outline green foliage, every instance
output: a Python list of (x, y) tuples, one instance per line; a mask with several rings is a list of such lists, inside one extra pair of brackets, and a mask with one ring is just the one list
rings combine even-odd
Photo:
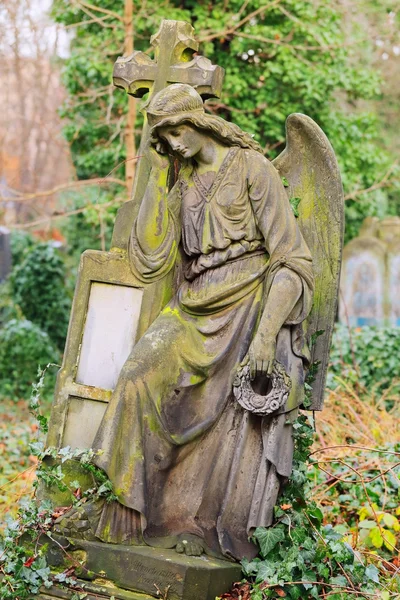
[(67, 293), (65, 282), (66, 271), (64, 263), (58, 252), (50, 244), (39, 244), (28, 252), (22, 262), (14, 268), (10, 276), (12, 299), (20, 308), (25, 317), (37, 325), (48, 334), (53, 343), (61, 350), (64, 344), (68, 326), (68, 322), (71, 300)]
[(28, 412), (28, 403), (24, 400), (19, 402), (9, 399), (1, 398), (0, 407), (0, 538), (5, 525), (5, 516), (15, 516), (17, 508), (17, 500), (22, 498), (29, 493), (30, 483), (34, 476), (35, 462), (31, 455), (29, 445), (32, 439), (32, 433), (36, 428), (36, 424), (32, 421)]
[[(95, 186), (85, 188), (84, 196), (81, 192), (70, 192), (62, 197), (63, 208), (67, 213), (84, 208), (85, 210), (62, 220), (59, 225), (61, 231), (66, 240), (66, 252), (74, 259), (74, 263), (78, 263), (81, 253), (88, 248), (98, 250), (102, 249), (102, 234), (105, 248), (110, 246), (113, 227), (118, 206), (115, 190), (107, 192)], [(105, 205), (101, 212), (98, 207)]]
[(389, 443), (378, 449), (348, 445), (344, 450), (343, 455), (334, 459), (329, 454), (325, 460), (323, 452), (317, 452), (318, 462), (309, 474), (310, 488), (324, 488), (324, 503), (327, 507), (323, 520), (331, 525), (335, 531), (343, 536), (343, 541), (356, 548), (356, 555), (371, 558), (374, 564), (379, 567), (383, 577), (387, 574), (386, 584), (391, 592), (400, 592), (400, 580), (398, 574), (392, 580), (389, 573), (396, 573), (400, 538), (399, 508), (400, 488), (399, 478), (400, 474), (399, 462), (400, 452), (400, 443)]
[(334, 334), (330, 357), (331, 362), (327, 385), (333, 390), (342, 381), (348, 385), (359, 384), (369, 391), (383, 392), (390, 388), (392, 394), (398, 393), (400, 389), (400, 328), (392, 327), (375, 327), (349, 328), (344, 325), (337, 325)]
[(13, 267), (21, 263), (25, 257), (35, 246), (37, 242), (30, 233), (19, 230), (13, 230), (10, 237), (10, 241), (12, 260), (12, 265)]
[(297, 197), (291, 197), (289, 200), (291, 207), (295, 217), (297, 218), (299, 215), (299, 213), (298, 208), (301, 201), (301, 198)]
[(0, 328), (9, 320), (15, 318), (21, 318), (22, 315), (20, 310), (14, 304), (11, 297), (11, 287), (8, 279), (0, 284)]
[[(286, 116), (294, 112), (306, 113), (319, 123), (329, 137), (338, 156), (347, 193), (367, 188), (381, 180), (391, 161), (385, 148), (376, 117), (357, 106), (380, 97), (379, 75), (371, 67), (372, 42), (355, 20), (350, 24), (340, 4), (326, 0), (311, 2), (288, 0), (274, 3), (252, 0), (243, 4), (243, 0), (189, 1), (168, 0), (162, 3), (151, 0), (144, 6), (140, 0), (134, 0), (135, 49), (148, 51), (150, 37), (158, 28), (162, 18), (184, 20), (192, 23), (201, 42), (199, 51), (215, 63), (224, 67), (226, 72), (222, 100), (208, 103), (210, 111), (236, 123), (258, 139), (271, 159), (284, 148)], [(70, 57), (64, 62), (64, 81), (69, 96), (61, 112), (66, 121), (65, 134), (71, 145), (74, 161), (79, 177), (105, 176), (125, 159), (124, 130), (126, 123), (127, 98), (121, 90), (113, 90), (111, 84), (112, 65), (123, 52), (124, 41), (123, 10), (124, 0), (103, 0), (101, 8), (112, 12), (107, 16), (102, 13), (103, 22), (93, 22), (91, 13), (63, 0), (54, 0), (53, 13), (57, 21), (68, 26), (77, 24)], [(391, 211), (397, 200), (385, 189), (378, 189), (350, 201), (347, 210), (348, 237), (354, 236), (363, 218), (369, 214), (383, 215)], [(354, 28), (352, 44), (347, 44), (344, 31), (350, 26)], [(139, 110), (136, 127), (138, 145), (142, 121)], [(122, 176), (122, 168), (117, 169), (113, 175)]]
[(260, 600), (283, 597), (303, 600), (328, 596), (336, 600), (345, 600), (358, 598), (360, 594), (374, 594), (380, 583), (380, 574), (375, 564), (364, 562), (344, 538), (343, 533), (331, 525), (323, 525), (323, 513), (316, 503), (309, 500), (310, 492), (307, 476), (310, 448), (313, 441), (313, 430), (305, 417), (301, 416), (295, 426), (295, 447), (293, 471), (288, 485), (276, 511), (276, 522), (270, 529), (258, 528), (253, 532), (260, 549), (260, 555), (251, 561), (245, 560), (242, 563), (244, 574), (252, 583), (253, 591), (251, 597)]
[[(35, 494), (34, 498), (25, 499), (21, 504), (17, 517), (8, 521), (3, 537), (0, 537), (0, 569), (3, 575), (0, 579), (0, 596), (2, 600), (29, 600), (38, 593), (41, 587), (49, 588), (56, 583), (75, 589), (76, 579), (69, 570), (56, 574), (52, 573), (46, 558), (46, 544), (51, 536), (51, 529), (58, 514), (48, 501), (39, 502)], [(30, 409), (38, 423), (38, 440), (30, 443), (30, 451), (38, 460), (34, 488), (37, 489), (41, 481), (48, 485), (56, 485), (60, 491), (70, 490), (71, 502), (76, 508), (89, 499), (94, 500), (101, 498), (111, 501), (115, 499), (111, 484), (104, 473), (93, 464), (95, 453), (91, 450), (64, 448), (45, 448), (41, 438), (47, 431), (47, 418), (43, 415), (40, 401), (45, 385), (46, 369), (40, 371), (38, 382), (34, 384), (30, 401)], [(68, 487), (64, 482), (64, 476), (61, 466), (66, 460), (77, 460), (83, 468), (92, 475), (93, 486), (81, 495), (77, 493), (79, 482), (72, 482)], [(54, 459), (52, 464), (45, 464), (45, 459)], [(85, 594), (77, 594), (76, 599), (85, 598)]]
[[(59, 352), (53, 345), (48, 335), (35, 324), (30, 321), (11, 319), (0, 330), (0, 397), (18, 399), (28, 397), (31, 389), (32, 383), (36, 380), (38, 367), (59, 360)], [(52, 392), (55, 382), (54, 376), (50, 376), (46, 382), (46, 396)]]

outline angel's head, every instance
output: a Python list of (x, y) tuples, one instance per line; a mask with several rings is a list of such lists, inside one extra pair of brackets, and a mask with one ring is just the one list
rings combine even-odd
[(151, 144), (156, 145), (160, 142), (167, 143), (172, 152), (185, 159), (194, 157), (199, 149), (199, 145), (206, 143), (210, 137), (227, 146), (239, 146), (245, 148), (251, 148), (261, 152), (261, 148), (250, 135), (244, 132), (237, 126), (217, 116), (206, 113), (202, 99), (194, 88), (186, 84), (173, 84), (157, 93), (152, 99), (146, 109), (149, 124), (151, 128), (150, 133)]

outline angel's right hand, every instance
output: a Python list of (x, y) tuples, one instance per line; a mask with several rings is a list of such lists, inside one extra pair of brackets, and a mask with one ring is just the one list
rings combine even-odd
[(170, 162), (168, 154), (166, 153), (165, 146), (159, 142), (155, 145), (150, 146), (149, 151), (149, 157), (152, 169), (163, 170), (170, 168)]

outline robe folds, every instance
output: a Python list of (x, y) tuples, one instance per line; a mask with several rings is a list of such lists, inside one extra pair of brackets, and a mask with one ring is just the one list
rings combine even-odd
[[(151, 283), (161, 278), (174, 267), (181, 247), (184, 258), (184, 276), (174, 296), (135, 346), (124, 366), (94, 443), (94, 449), (103, 451), (95, 461), (109, 476), (119, 501), (104, 505), (90, 517), (96, 535), (104, 541), (129, 544), (144, 544), (171, 549), (185, 533), (201, 537), (211, 554), (239, 560), (257, 554), (256, 546), (248, 539), (255, 527), (272, 525), (274, 507), (282, 481), (290, 475), (293, 451), (292, 424), (303, 398), (304, 366), (307, 356), (302, 334), (302, 324), (311, 308), (313, 284), (312, 263), (310, 253), (298, 227), (277, 171), (261, 154), (253, 150), (231, 147), (218, 173), (200, 179), (192, 165), (182, 168), (177, 182), (168, 196), (168, 216), (159, 246), (151, 255), (142, 250), (139, 233), (133, 228), (130, 243), (131, 269), (142, 282)], [(276, 356), (292, 378), (292, 388), (286, 405), (276, 414), (263, 418), (247, 412), (235, 401), (232, 391), (233, 380), (256, 332), (265, 301), (277, 272), (283, 266), (297, 273), (302, 281), (302, 294), (278, 335)]]

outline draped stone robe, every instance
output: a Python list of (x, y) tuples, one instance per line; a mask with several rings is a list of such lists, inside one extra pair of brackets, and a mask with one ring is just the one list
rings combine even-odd
[[(208, 182), (198, 176), (193, 166), (183, 168), (176, 184), (168, 196), (168, 221), (162, 244), (151, 255), (142, 250), (135, 226), (130, 241), (130, 265), (138, 278), (147, 283), (156, 281), (174, 267), (181, 244), (185, 260), (184, 278), (175, 295), (135, 346), (124, 367), (94, 443), (94, 449), (103, 450), (96, 463), (109, 475), (119, 501), (104, 506), (91, 520), (97, 536), (107, 542), (173, 547), (183, 534), (192, 533), (203, 539), (210, 553), (236, 559), (255, 556), (256, 548), (248, 539), (254, 527), (270, 525), (281, 482), (290, 475), (293, 449), (292, 422), (303, 399), (304, 363), (307, 359), (301, 326), (311, 307), (313, 281), (311, 256), (298, 227), (277, 171), (261, 154), (253, 150), (231, 147), (218, 173)], [(294, 270), (302, 280), (303, 293), (278, 335), (277, 357), (292, 378), (292, 388), (286, 405), (276, 414), (265, 419), (248, 413), (234, 401), (232, 384), (237, 368), (246, 355), (257, 328), (264, 304), (275, 275), (282, 266)]]

